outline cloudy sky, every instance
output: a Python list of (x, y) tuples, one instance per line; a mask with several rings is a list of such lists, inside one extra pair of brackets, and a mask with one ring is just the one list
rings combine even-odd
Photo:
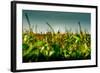
[(91, 22), (91, 14), (89, 13), (82, 13), (68, 12), (62, 12), (48, 11), (43, 11), (29, 10), (23, 10), (22, 12), (23, 16), (22, 14), (23, 25), (23, 29), (29, 29), (28, 22), (26, 17), (25, 14), (27, 14), (32, 28), (33, 30), (33, 32), (41, 33), (40, 32), (44, 33), (48, 31), (52, 31), (51, 30), (47, 24), (46, 24), (47, 22), (51, 25), (55, 32), (57, 32), (59, 30), (61, 32), (65, 32), (65, 30), (71, 31), (74, 32), (78, 32), (79, 30), (78, 22), (82, 23), (81, 24), (82, 30), (84, 30), (88, 32), (90, 32)]

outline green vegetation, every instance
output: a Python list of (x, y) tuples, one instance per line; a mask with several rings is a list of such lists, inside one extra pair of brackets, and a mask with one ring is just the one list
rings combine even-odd
[(58, 32), (56, 33), (48, 32), (44, 34), (40, 33), (42, 34), (31, 32), (33, 31), (24, 31), (22, 37), (23, 35), (23, 45), (22, 43), (23, 50), (22, 48), (23, 54), (23, 62), (31, 62), (46, 61), (62, 60), (69, 60), (90, 59), (91, 49), (91, 47), (90, 42), (91, 44), (90, 34), (89, 34), (85, 32), (80, 31), (80, 33), (74, 33), (70, 32), (62, 33)]

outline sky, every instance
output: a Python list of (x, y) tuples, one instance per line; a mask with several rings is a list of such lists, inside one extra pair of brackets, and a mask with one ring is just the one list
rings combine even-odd
[(44, 33), (48, 31), (51, 31), (50, 27), (46, 24), (47, 22), (51, 25), (55, 32), (58, 32), (59, 31), (63, 33), (67, 30), (68, 31), (75, 32), (79, 32), (79, 27), (78, 22), (80, 22), (82, 30), (90, 33), (91, 29), (90, 26), (91, 28), (91, 14), (89, 13), (84, 13), (68, 12), (64, 12), (48, 11), (44, 11), (28, 10), (23, 10), (22, 13), (22, 19), (23, 29), (29, 29), (29, 27), (27, 19), (25, 15), (26, 13), (29, 19), (29, 21), (33, 30), (33, 32), (42, 33), (40, 32)]

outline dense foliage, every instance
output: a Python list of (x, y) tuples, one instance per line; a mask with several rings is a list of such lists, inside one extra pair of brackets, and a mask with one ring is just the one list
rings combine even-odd
[(91, 57), (91, 37), (89, 33), (84, 32), (80, 31), (79, 33), (67, 32), (63, 33), (59, 32), (59, 31), (55, 33), (53, 32), (39, 33), (35, 33), (32, 31), (25, 31), (24, 33), (23, 31), (22, 38), (23, 41), (22, 46), (22, 50), (23, 62), (32, 62), (47, 61), (52, 61), (67, 60), (75, 60), (90, 59)]

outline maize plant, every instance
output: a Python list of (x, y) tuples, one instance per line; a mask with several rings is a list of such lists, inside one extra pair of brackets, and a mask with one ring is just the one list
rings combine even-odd
[[(23, 40), (22, 45), (22, 50), (23, 62), (32, 62), (53, 61), (68, 60), (79, 60), (90, 59), (91, 57), (91, 35), (89, 33), (82, 31), (81, 26), (79, 21), (80, 33), (74, 33), (69, 31), (68, 33), (68, 31), (64, 33), (59, 32), (61, 31), (55, 32), (54, 30), (50, 24), (49, 23), (45, 23), (52, 29), (50, 32), (42, 33), (36, 33), (31, 30), (31, 28), (30, 24), (29, 27), (30, 29), (28, 31), (24, 31), (22, 35), (23, 36), (22, 39)], [(27, 15), (26, 16), (28, 19)]]

